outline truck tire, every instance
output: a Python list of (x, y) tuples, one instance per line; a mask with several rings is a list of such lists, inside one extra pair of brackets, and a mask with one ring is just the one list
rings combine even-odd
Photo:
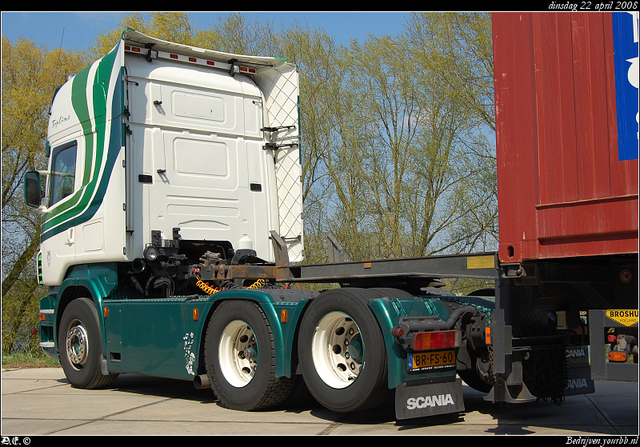
[(215, 311), (208, 325), (205, 341), (205, 361), (207, 374), (213, 390), (223, 407), (237, 410), (248, 411), (263, 409), (279, 405), (289, 397), (294, 385), (294, 379), (285, 377), (275, 377), (275, 345), (272, 331), (268, 320), (260, 307), (255, 302), (240, 300), (224, 301)]
[(387, 360), (384, 339), (377, 321), (367, 302), (379, 297), (378, 293), (362, 289), (338, 289), (325, 292), (313, 300), (305, 314), (301, 323), (299, 333), (298, 356), (303, 377), (308, 388), (315, 399), (326, 408), (339, 412), (352, 412), (376, 407), (385, 401), (391, 394), (387, 381)]
[[(458, 376), (470, 387), (478, 391), (487, 393), (491, 390), (495, 383), (495, 379), (493, 371), (493, 364), (492, 355), (487, 347), (477, 351), (469, 348), (467, 350), (471, 363), (470, 368), (465, 370), (457, 370)], [(495, 297), (495, 288), (484, 288), (469, 293), (466, 297), (479, 297), (474, 299), (466, 299), (465, 304), (477, 305), (486, 307), (492, 310), (495, 306), (495, 300), (489, 297)]]
[(457, 371), (458, 376), (470, 387), (478, 391), (488, 393), (494, 385), (493, 374), (493, 369), (488, 351), (486, 352), (480, 353), (472, 351), (469, 355), (472, 364), (470, 369)]
[(102, 332), (99, 322), (97, 310), (92, 300), (85, 298), (79, 298), (71, 301), (64, 311), (60, 323), (58, 342), (60, 354), (60, 361), (65, 375), (73, 387), (87, 389), (102, 388), (110, 385), (117, 379), (118, 374), (103, 375), (101, 369), (101, 360), (103, 356), (102, 338)]

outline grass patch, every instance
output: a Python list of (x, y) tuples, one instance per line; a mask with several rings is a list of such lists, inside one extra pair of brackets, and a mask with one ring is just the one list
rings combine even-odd
[(41, 368), (46, 367), (61, 367), (59, 360), (55, 360), (45, 356), (44, 354), (40, 355), (21, 353), (6, 354), (2, 353), (2, 368), (9, 369)]

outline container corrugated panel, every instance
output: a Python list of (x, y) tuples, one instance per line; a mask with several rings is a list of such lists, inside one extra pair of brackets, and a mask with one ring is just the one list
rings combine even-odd
[[(614, 41), (622, 38), (634, 39), (634, 32), (621, 31), (615, 22), (637, 21), (637, 15), (625, 13), (612, 19), (612, 13), (497, 13), (493, 15), (493, 24), (500, 239), (499, 254), (502, 262), (615, 254), (638, 253), (638, 241), (637, 27), (635, 37), (635, 61), (615, 61)], [(617, 85), (628, 88), (624, 98), (616, 94)], [(633, 111), (633, 122), (629, 123), (621, 110)], [(621, 73), (630, 75), (629, 79), (622, 79)]]

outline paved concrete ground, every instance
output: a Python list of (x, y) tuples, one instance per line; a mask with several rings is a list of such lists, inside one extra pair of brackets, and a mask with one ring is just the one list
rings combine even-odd
[(196, 390), (190, 382), (131, 375), (121, 375), (111, 390), (84, 390), (71, 388), (60, 368), (2, 370), (2, 436), (39, 435), (402, 435), (561, 435), (566, 436), (638, 434), (638, 387), (636, 383), (612, 382), (596, 382), (596, 393), (588, 395), (567, 397), (562, 406), (544, 402), (507, 407), (482, 401), (482, 394), (464, 386), (466, 412), (458, 414), (396, 422), (393, 407), (354, 414), (340, 414), (329, 411), (312, 401), (289, 408), (262, 412), (241, 412), (224, 409), (217, 404), (211, 390)]

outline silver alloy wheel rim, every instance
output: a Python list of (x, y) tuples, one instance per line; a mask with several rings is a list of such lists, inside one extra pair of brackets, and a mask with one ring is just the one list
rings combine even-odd
[(74, 320), (70, 328), (67, 332), (66, 341), (66, 348), (67, 356), (73, 368), (77, 370), (83, 369), (87, 362), (89, 346), (89, 340), (86, 329), (79, 320)]
[(364, 346), (358, 326), (348, 314), (337, 311), (326, 314), (318, 323), (312, 339), (312, 358), (316, 372), (324, 383), (334, 389), (342, 389), (351, 385), (357, 378), (364, 364)]
[(219, 345), (219, 359), (221, 372), (228, 383), (234, 387), (239, 388), (243, 387), (250, 383), (254, 376), (257, 368), (258, 358), (258, 348), (255, 335), (251, 328), (244, 321), (238, 320), (234, 320), (227, 325), (222, 332)]

